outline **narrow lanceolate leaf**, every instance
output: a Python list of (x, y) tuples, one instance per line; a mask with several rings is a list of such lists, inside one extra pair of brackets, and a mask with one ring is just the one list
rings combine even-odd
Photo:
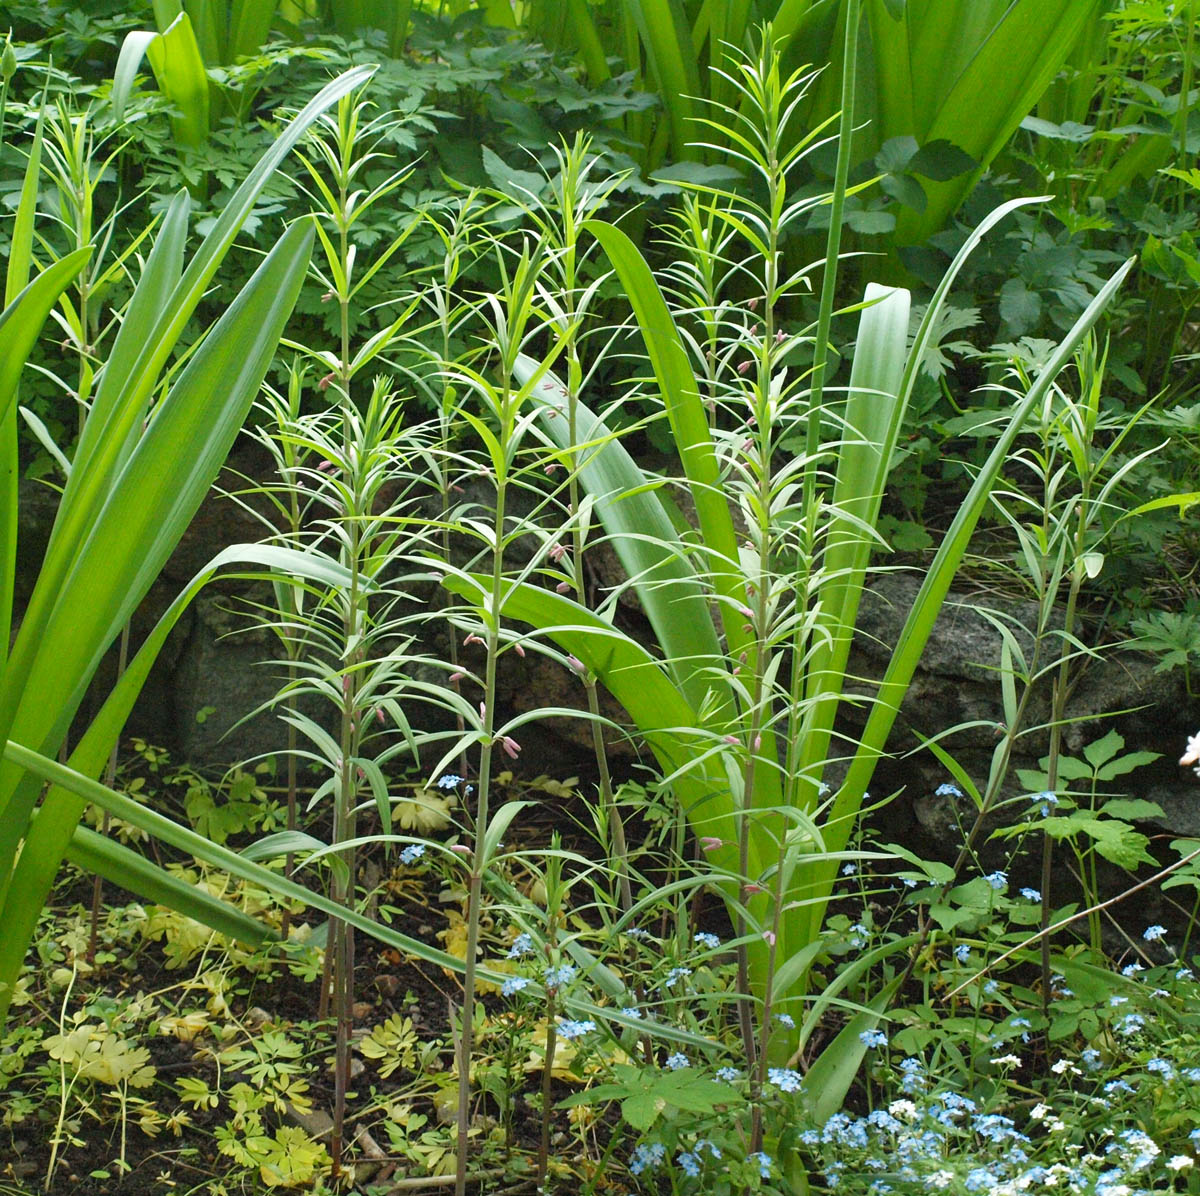
[(6, 663), (10, 642), (18, 528), (18, 476), (16, 398), (20, 375), (48, 315), (62, 293), (85, 266), (91, 252), (89, 247), (73, 252), (41, 273), (8, 304), (0, 315), (0, 668)]
[(908, 325), (909, 292), (870, 284), (865, 295), (870, 306), (862, 311), (844, 416), (832, 502), (836, 514), (821, 567), (824, 576), (806, 686), (807, 705), (800, 771), (815, 783), (828, 753), (869, 559), (879, 544), (867, 529), (875, 526), (902, 419), (902, 393)]
[(698, 62), (693, 48), (690, 24), (679, 0), (625, 0), (625, 6), (636, 24), (649, 68), (667, 115), (671, 154), (678, 160), (696, 156), (689, 144), (694, 132), (692, 121), (695, 98), (703, 95)]
[(943, 5), (907, 5), (911, 44), (910, 65), (914, 128), (900, 130), (891, 112), (881, 111), (880, 123), (883, 139), (911, 132), (923, 146), (945, 140), (977, 161), (978, 169), (943, 182), (926, 183), (927, 204), (923, 213), (902, 209), (895, 232), (899, 244), (918, 244), (942, 226), (1052, 82), (1081, 35), (1093, 21), (1101, 0), (954, 0)]
[[(77, 826), (65, 851), (66, 858), (74, 865), (136, 895), (143, 900), (163, 905), (210, 928), (234, 941), (256, 946), (278, 936), (270, 927), (213, 895), (203, 888), (171, 874), (134, 851), (85, 827)], [(0, 997), (0, 1017), (4, 1016)], [(0, 975), (4, 965), (0, 960)]]
[[(1019, 402), (953, 520), (915, 598), (874, 701), (857, 750), (826, 820), (825, 848), (834, 853), (845, 847), (858, 808), (897, 716), (902, 702), (976, 525), (990, 499), (991, 489), (1016, 439), (1033, 411), (1038, 410), (1054, 380), (1105, 310), (1135, 262), (1131, 259), (1106, 283), (1068, 333), (1026, 395)], [(806, 866), (806, 882), (814, 893), (831, 885), (837, 862), (813, 859)], [(823, 916), (823, 904), (808, 905), (808, 935), (814, 933)], [(807, 941), (801, 933), (796, 942)]]
[[(179, 196), (168, 213), (145, 273), (152, 276), (145, 294), (140, 283), (129, 308), (140, 316), (134, 323), (127, 315), (82, 434), (72, 473), (64, 492), (41, 573), (22, 625), (30, 627), (29, 644), (37, 642), (65, 577), (87, 537), (144, 422), (147, 402), (186, 324), (267, 181), (284, 156), (324, 110), (370, 78), (374, 68), (361, 66), (336, 77), (292, 120), (239, 187), (180, 277), (182, 240), (186, 235), (186, 199)], [(11, 723), (12, 696), (29, 669), (27, 658), (5, 680), (0, 695), (0, 733)]]
[[(576, 601), (523, 582), (506, 589), (501, 612), (504, 617), (529, 624), (583, 664), (628, 712), (674, 790), (698, 836), (721, 839), (724, 845), (710, 858), (729, 870), (736, 865), (737, 822), (728, 796), (729, 780), (723, 756), (724, 744), (714, 732), (704, 732), (700, 715), (648, 650)], [(488, 578), (461, 575), (445, 578), (444, 587), (476, 604), (487, 594)]]
[[(325, 556), (272, 545), (234, 545), (218, 554), (176, 598), (141, 645), (96, 716), (70, 755), (70, 768), (87, 777), (100, 775), (151, 669), (171, 631), (199, 591), (219, 572), (234, 566), (238, 577), (276, 578), (280, 573), (332, 587), (348, 587), (350, 572)], [(0, 951), (0, 983), (4, 980), (5, 961), (19, 968), (25, 945), (35, 930), (37, 918), (57, 875), (63, 857), (79, 847), (78, 827), (85, 801), (75, 790), (51, 785), (29, 830), (15, 869), (8, 899), (0, 907), (0, 923), (7, 927), (15, 955), (6, 958)], [(200, 920), (219, 930), (212, 920), (193, 913)], [(152, 896), (142, 887), (134, 890), (144, 896)]]
[(224, 61), (231, 63), (239, 58), (256, 54), (268, 39), (279, 0), (234, 0), (230, 12)]
[[(237, 878), (260, 886), (283, 897), (295, 899), (330, 916), (340, 918), (380, 940), (426, 962), (455, 971), (461, 971), (463, 962), (418, 940), (397, 933), (317, 893), (308, 890), (154, 812), (134, 800), (72, 770), (10, 741), (4, 751), (4, 762), (72, 792), (154, 837), (157, 841), (187, 853)], [(11, 957), (15, 952), (23, 955), (25, 944), (17, 942), (17, 936), (6, 933), (0, 940), (0, 1025), (8, 1008), (16, 973)], [(501, 984), (504, 978), (488, 973), (485, 977)]]
[(747, 605), (744, 581), (740, 573), (736, 536), (698, 383), (681, 336), (648, 264), (632, 241), (617, 227), (600, 221), (589, 221), (583, 226), (597, 238), (616, 271), (635, 314), (658, 383), (676, 447), (690, 487), (706, 552), (703, 569), (712, 576), (717, 593), (724, 599), (719, 615), (731, 656), (738, 656), (751, 643), (739, 617), (730, 617), (733, 609)]
[(184, 146), (197, 147), (203, 145), (209, 136), (209, 89), (204, 64), (189, 17), (186, 12), (180, 12), (167, 29), (146, 43), (145, 52), (150, 62), (160, 89), (175, 109), (171, 121), (175, 138)]
[[(582, 403), (577, 404), (577, 430), (580, 440), (580, 479), (587, 492), (595, 498), (595, 510), (628, 576), (632, 579), (679, 690), (697, 710), (712, 687), (711, 669), (723, 658), (709, 611), (709, 599), (678, 541), (678, 534), (646, 476), (603, 422)], [(542, 421), (544, 430), (561, 448), (570, 448), (566, 412), (567, 396), (560, 382), (547, 372), (533, 392), (533, 399), (555, 415)], [(523, 354), (516, 363), (516, 376), (524, 387), (541, 366)]]
[[(88, 537), (69, 564), (61, 587), (52, 595), (44, 628), (34, 643), (28, 626), (22, 625), (14, 654), (30, 662), (15, 693), (6, 674), (3, 697), (11, 710), (11, 735), (52, 755), (57, 750), (100, 659), (149, 588), (210, 487), (256, 395), (305, 276), (312, 242), (311, 223), (299, 222), (285, 234), (183, 370), (118, 479)], [(38, 785), (12, 764), (0, 765), (0, 894), (6, 893), (17, 845), (27, 825)]]

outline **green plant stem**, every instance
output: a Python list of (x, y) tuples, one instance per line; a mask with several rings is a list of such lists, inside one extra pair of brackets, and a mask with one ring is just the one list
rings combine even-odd
[(810, 405), (806, 429), (804, 481), (804, 506), (809, 510), (816, 496), (816, 456), (819, 447), (831, 323), (836, 290), (844, 205), (852, 150), (857, 61), (856, 53), (860, 7), (860, 0), (846, 0), (844, 57), (838, 139), (838, 151), (830, 210), (830, 220), (814, 350)]
[[(463, 979), (463, 1003), (457, 1065), (458, 1073), (456, 1174), (455, 1196), (465, 1196), (470, 1106), (470, 1066), (473, 1044), (475, 987), (483, 872), (485, 865), (485, 836), (489, 815), (489, 792), (494, 752), (496, 672), (500, 646), (500, 613), (503, 595), (503, 547), (505, 531), (506, 477), (502, 472), (496, 476), (496, 499), (493, 527), (492, 571), (488, 615), (486, 622), (486, 657), (480, 762), (474, 823), (474, 843), (468, 889), (467, 932)], [(505, 370), (501, 406), (502, 435), (510, 431), (508, 374)]]
[[(347, 185), (349, 161), (343, 161), (345, 171), (339, 183), (338, 212), (339, 250), (345, 289), (338, 297), (340, 312), (340, 358), (336, 384), (342, 408), (343, 452), (347, 490), (352, 493), (353, 508), (342, 513), (348, 520), (349, 543), (343, 549), (343, 562), (351, 576), (345, 601), (342, 632), (346, 653), (342, 662), (342, 693), (339, 742), (341, 774), (335, 792), (333, 845), (346, 844), (340, 854), (345, 867), (343, 877), (335, 880), (337, 902), (348, 908), (356, 899), (357, 852), (355, 847), (357, 791), (355, 764), (361, 719), (357, 698), (360, 659), (359, 631), (367, 616), (360, 586), (362, 564), (362, 518), (370, 513), (362, 509), (364, 498), (359, 485), (359, 454), (352, 440), (350, 326), (350, 198)], [(336, 1020), (335, 1097), (331, 1143), (331, 1175), (335, 1183), (340, 1179), (344, 1130), (346, 1097), (350, 1076), (354, 994), (354, 929), (340, 920), (331, 929), (334, 941), (334, 1009)]]
[[(88, 944), (85, 958), (90, 967), (95, 964), (100, 908), (102, 900), (102, 877), (95, 876), (93, 885)], [(130, 625), (127, 621), (122, 630), (119, 645), (116, 675), (118, 679), (123, 675), (127, 666), (130, 631)], [(103, 783), (111, 789), (115, 782), (118, 758), (118, 744), (114, 744), (106, 766)], [(107, 834), (110, 826), (110, 816), (106, 810), (102, 815), (101, 834)]]

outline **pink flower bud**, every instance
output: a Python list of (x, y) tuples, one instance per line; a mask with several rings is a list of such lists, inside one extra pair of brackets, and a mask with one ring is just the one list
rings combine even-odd
[(740, 742), (736, 736), (730, 734), (724, 736), (724, 741), (728, 744), (735, 746), (739, 745)]
[(550, 560), (556, 563), (562, 560), (567, 551), (566, 547), (560, 543), (554, 543), (547, 552)]
[(520, 751), (520, 746), (512, 737), (506, 736), (501, 739), (501, 747), (508, 756), (513, 759), (517, 758)]
[(767, 891), (760, 885), (753, 882), (749, 882), (743, 886), (743, 895), (750, 896)]
[(463, 642), (464, 646), (468, 646), (472, 644), (478, 644), (482, 645), (486, 642), (478, 635), (473, 633), (467, 635)]
[(774, 947), (776, 943), (776, 934), (769, 930), (763, 932), (762, 937), (767, 944)]
[(705, 836), (700, 838), (699, 842), (702, 849), (706, 852), (711, 852), (723, 846), (723, 840), (717, 837), (709, 836)]
[(470, 847), (462, 844), (455, 844), (450, 847), (450, 851), (451, 851), (465, 858), (470, 858), (472, 854)]
[(557, 593), (561, 594), (565, 594), (569, 592), (571, 588), (571, 584), (567, 580), (559, 583), (555, 588)]
[(753, 750), (756, 752), (760, 751), (762, 746), (762, 735), (756, 735), (753, 744)]
[(754, 363), (753, 359), (746, 359), (737, 365), (737, 370), (740, 375), (746, 375), (752, 367)]
[(513, 641), (513, 647), (519, 657), (524, 658), (526, 654), (522, 644), (518, 641)]
[(752, 312), (756, 311), (759, 304), (759, 297), (755, 296), (746, 301), (748, 310)]
[(464, 679), (465, 675), (462, 671), (456, 671), (449, 675), (449, 682), (456, 685)]
[(557, 472), (560, 467), (557, 463), (550, 463), (544, 466), (544, 473), (549, 476), (553, 476)]
[(582, 674), (586, 672), (586, 667), (583, 662), (573, 655), (568, 655), (568, 662), (570, 667), (578, 673)]

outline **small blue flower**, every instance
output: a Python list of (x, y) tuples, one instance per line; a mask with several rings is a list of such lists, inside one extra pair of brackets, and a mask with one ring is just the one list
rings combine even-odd
[(784, 1013), (778, 1013), (774, 1015), (776, 1020), (782, 1025), (788, 1028), (795, 1028), (795, 1023), (794, 1019), (790, 1014)]
[(1047, 790), (1032, 796), (1032, 803), (1040, 807), (1039, 812), (1043, 818), (1049, 817), (1052, 808), (1056, 807), (1059, 803), (1058, 796), (1052, 791)]
[(869, 1048), (876, 1048), (885, 1046), (888, 1040), (886, 1035), (883, 1031), (876, 1029), (869, 1029), (859, 1034), (860, 1041)]
[(527, 987), (530, 982), (526, 977), (514, 976), (506, 979), (502, 986), (501, 992), (503, 996), (508, 997), (513, 996)]
[(735, 1068), (728, 1066), (723, 1066), (716, 1071), (716, 1077), (720, 1080), (727, 1083), (736, 1083), (741, 1077), (741, 1073)]
[(1143, 966), (1139, 963), (1135, 961), (1130, 963), (1121, 969), (1121, 974), (1127, 978), (1134, 978), (1136, 975), (1144, 970)]
[(520, 933), (514, 941), (508, 953), (507, 958), (512, 959), (517, 959), (533, 953), (534, 945), (531, 936), (527, 933)]
[(965, 964), (968, 961), (971, 954), (971, 949), (970, 945), (965, 943), (957, 946), (954, 951), (954, 955), (958, 962)]
[(443, 790), (453, 790), (463, 783), (464, 777), (451, 773), (447, 773), (440, 777), (436, 783), (436, 787)]
[(1167, 1060), (1160, 1058), (1151, 1058), (1145, 1065), (1147, 1071), (1161, 1075), (1164, 1080), (1168, 1082), (1174, 1078), (1175, 1074), (1174, 1068)]
[(764, 1152), (756, 1152), (748, 1155), (748, 1161), (753, 1161), (758, 1163), (761, 1178), (770, 1178), (772, 1161), (770, 1156)]
[(1042, 898), (1040, 891), (1029, 887), (1025, 887), (1020, 890), (1021, 896), (1031, 902), (1036, 903), (1041, 902)]
[(545, 970), (545, 984), (547, 988), (558, 988), (569, 984), (575, 975), (575, 967), (570, 964), (565, 963), (549, 967)]
[(691, 1067), (690, 1061), (684, 1053), (676, 1052), (667, 1057), (665, 1064), (668, 1069), (673, 1070), (679, 1070)]
[(1086, 1068), (1090, 1071), (1098, 1069), (1101, 1065), (1101, 1057), (1099, 1051), (1093, 1048), (1086, 1048), (1081, 1053), (1080, 1057)]
[(963, 791), (955, 784), (947, 782), (939, 785), (935, 791), (935, 796), (951, 796), (957, 798), (963, 797)]
[(694, 935), (694, 942), (708, 949), (713, 950), (717, 949), (720, 945), (721, 940), (717, 935), (705, 932), (699, 932)]
[(572, 1020), (563, 1020), (558, 1023), (557, 1031), (559, 1036), (567, 1040), (574, 1040), (592, 1031), (596, 1028), (595, 1022), (589, 1019), (576, 1021)]
[(628, 928), (623, 932), (628, 936), (640, 940), (652, 940), (653, 937), (647, 930), (635, 927)]
[(998, 869), (984, 878), (987, 884), (995, 891), (1000, 891), (1007, 887), (1008, 881), (1006, 873)]
[(406, 865), (411, 865), (417, 862), (425, 853), (425, 844), (410, 844), (399, 853), (399, 857), (402, 863)]
[(660, 1143), (639, 1144), (631, 1154), (629, 1168), (632, 1174), (639, 1175), (645, 1170), (653, 1170), (660, 1166), (666, 1155), (666, 1148)]
[(799, 1091), (803, 1078), (800, 1072), (785, 1068), (768, 1068), (768, 1079), (770, 1083), (784, 1092), (791, 1093)]
[(1148, 942), (1152, 942), (1162, 939), (1167, 933), (1166, 927), (1156, 924), (1148, 927), (1143, 933), (1143, 939)]
[(644, 1016), (641, 1010), (636, 1007), (626, 1007), (621, 1009), (620, 1008), (620, 1013), (630, 1018), (638, 1020), (642, 1019)]
[(850, 877), (856, 874), (856, 865), (852, 862), (847, 862), (841, 870), (842, 875)]
[(707, 1149), (714, 1160), (719, 1160), (723, 1157), (720, 1149), (708, 1139), (698, 1139), (695, 1145), (695, 1154), (699, 1157)]
[(1141, 1031), (1145, 1026), (1144, 1018), (1136, 1013), (1128, 1013), (1115, 1024), (1116, 1031), (1123, 1036), (1131, 1036)]
[(673, 987), (677, 981), (692, 974), (691, 969), (684, 967), (674, 967), (668, 973), (662, 983), (662, 987), (667, 988)]
[(677, 1162), (680, 1168), (687, 1176), (696, 1177), (700, 1175), (700, 1161), (695, 1154), (687, 1152), (680, 1152), (677, 1156)]

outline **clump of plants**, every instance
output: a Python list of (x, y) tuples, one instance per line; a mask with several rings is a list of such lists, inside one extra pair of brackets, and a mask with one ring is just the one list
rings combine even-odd
[[(1096, 281), (1053, 345), (1010, 352), (995, 380), (1000, 418), (935, 551), (882, 680), (852, 686), (848, 663), (865, 585), (888, 561), (884, 502), (914, 398), (953, 321), (948, 296), (976, 248), (1036, 200), (1008, 200), (965, 237), (917, 318), (907, 289), (873, 284), (838, 312), (844, 215), (867, 184), (852, 180), (859, 4), (849, 2), (831, 188), (814, 191), (808, 170), (835, 122), (794, 134), (816, 77), (786, 69), (775, 29), (723, 60), (719, 101), (700, 122), (709, 167), (680, 175), (667, 267), (656, 270), (614, 218), (629, 177), (581, 136), (521, 168), (484, 152), (481, 186), (425, 198), (407, 222), (384, 214), (408, 182), (406, 120), (372, 108), (365, 69), (324, 88), (234, 192), (185, 269), (190, 199), (181, 191), (145, 245), (91, 274), (85, 208), (96, 178), (66, 152), (89, 127), (60, 113), (52, 153), (68, 246), (42, 269), (33, 234), (46, 125), (40, 109), (18, 198), (0, 347), (23, 362), (55, 303), (74, 338), (70, 391), (83, 417), (74, 449), (42, 430), (66, 483), (46, 560), (0, 679), (0, 862), (3, 1115), (26, 1181), (31, 1160), (47, 1191), (86, 1156), (101, 1181), (156, 1162), (156, 1134), (222, 1187), (382, 1191), (444, 1178), (457, 1192), (523, 1182), (545, 1190), (686, 1192), (1160, 1190), (1192, 1181), (1190, 931), (1153, 925), (1108, 960), (1099, 866), (1159, 866), (1136, 823), (1155, 812), (1125, 786), (1151, 755), (1110, 732), (1069, 753), (1070, 692), (1088, 645), (1080, 603), (1126, 517), (1187, 504), (1180, 494), (1121, 509), (1118, 499), (1152, 454), (1104, 410), (1109, 358), (1094, 330), (1132, 265)], [(985, 513), (1008, 527), (1038, 620), (1024, 635), (1002, 611), (987, 612), (1002, 648), (997, 683), (1004, 712), (989, 775), (974, 777), (953, 758), (954, 728), (932, 729), (963, 838), (949, 864), (868, 837), (869, 787), (935, 620)], [(278, 709), (291, 732), (284, 762), (249, 762), (220, 793), (183, 771), (178, 802), (154, 784), (97, 782), (152, 658), (193, 593), (233, 564), (266, 587), (254, 601), (280, 641)], [(223, 552), (167, 612), (81, 736), (68, 735), (90, 678), (184, 527), (265, 383), (254, 425), (276, 468), (237, 493), (273, 530), (266, 542)], [(187, 323), (284, 155), (295, 146), (310, 202), (207, 337), (182, 348)], [(596, 764), (594, 781), (518, 781), (533, 724), (582, 719)], [(42, 904), (64, 859), (137, 893), (141, 904), (68, 913), (52, 935)], [(579, 693), (575, 705), (504, 707), (501, 672), (537, 656)], [(131, 294), (105, 345), (82, 298), (136, 270)], [(672, 449), (658, 472), (631, 455), (630, 409)], [(273, 355), (295, 304), (321, 314), (272, 380)], [(1178, 841), (1178, 860), (1142, 886), (1196, 887), (1198, 847)], [(614, 736), (633, 741), (643, 770), (623, 783), (607, 760)], [(829, 209), (824, 257), (797, 266), (794, 248)], [(16, 453), (16, 369), (0, 372), (8, 449)], [(1018, 743), (1045, 745), (1039, 769), (1011, 774)], [(597, 588), (590, 570), (611, 549), (624, 576)], [(845, 364), (832, 353), (836, 321), (858, 328)], [(547, 831), (530, 825), (548, 797), (569, 815)], [(8, 620), (15, 555), (8, 540), (0, 613)], [(646, 623), (636, 635), (620, 607), (631, 598)], [(155, 961), (163, 982), (143, 985), (136, 965)], [(445, 651), (414, 647), (430, 629)], [(141, 746), (151, 776), (165, 762)]]

